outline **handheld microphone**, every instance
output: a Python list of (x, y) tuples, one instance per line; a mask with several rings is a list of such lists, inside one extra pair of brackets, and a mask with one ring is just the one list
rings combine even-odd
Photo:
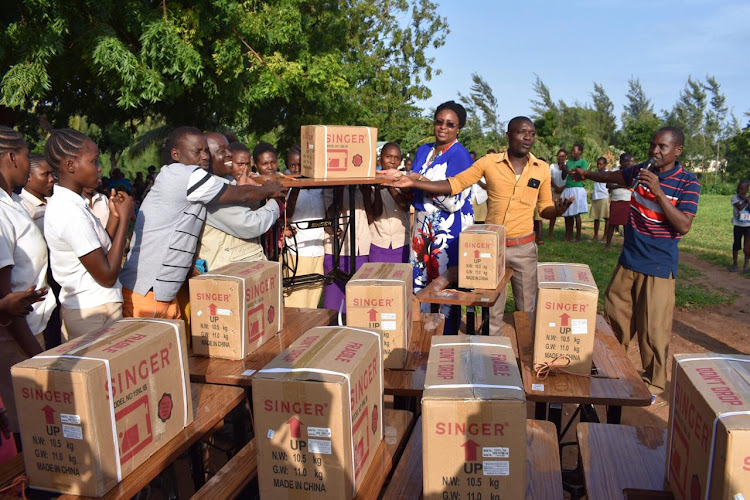
[[(650, 171), (652, 170), (655, 160), (655, 158), (651, 157), (647, 160), (647, 161), (643, 169)], [(632, 191), (634, 191), (638, 187), (640, 183), (640, 178), (636, 177), (630, 189)]]

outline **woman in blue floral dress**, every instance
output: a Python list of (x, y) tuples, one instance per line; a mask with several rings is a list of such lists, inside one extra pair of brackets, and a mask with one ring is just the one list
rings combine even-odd
[[(435, 196), (417, 189), (412, 190), (415, 217), (410, 262), (414, 268), (414, 293), (418, 292), (450, 267), (458, 265), (458, 234), (473, 223), (473, 211), (471, 203), (471, 189), (466, 190), (455, 196)], [(412, 167), (412, 172), (431, 181), (442, 180), (455, 176), (470, 167), (473, 162), (469, 153), (457, 140), (459, 130), (466, 125), (466, 112), (462, 105), (449, 101), (437, 107), (434, 118), (435, 143), (423, 145), (417, 150)], [(457, 334), (456, 328), (449, 318), (450, 306), (444, 306), (440, 309), (446, 316), (445, 334)]]

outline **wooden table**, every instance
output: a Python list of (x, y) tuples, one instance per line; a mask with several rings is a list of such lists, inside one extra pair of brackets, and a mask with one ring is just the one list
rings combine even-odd
[[(25, 470), (24, 467), (23, 454), (18, 454), (0, 465), (0, 489), (10, 486), (14, 479), (23, 474)], [(18, 495), (5, 493), (0, 493), (0, 499), (15, 499), (20, 498)]]
[[(548, 422), (527, 420), (527, 480), (526, 499), (563, 499), (563, 493), (558, 445), (554, 426)], [(412, 500), (422, 499), (423, 477), (422, 448), (423, 437), (421, 416), (415, 426), (405, 450), (382, 497), (385, 500)], [(588, 497), (592, 498), (606, 498), (604, 497)]]
[[(535, 376), (533, 368), (533, 317), (531, 313), (517, 312), (511, 316), (505, 315), (506, 319), (513, 322), (515, 328), (503, 330), (508, 336), (515, 335), (525, 393), (528, 400), (536, 402), (536, 419), (548, 419), (556, 424), (559, 432), (561, 427), (562, 411), (562, 404), (567, 403), (582, 405), (607, 405), (607, 421), (611, 423), (619, 423), (621, 419), (621, 406), (648, 406), (651, 402), (651, 394), (630, 361), (624, 349), (618, 342), (609, 326), (601, 316), (597, 314), (593, 359), (594, 366), (599, 374), (616, 377), (615, 379), (593, 378), (563, 374), (550, 375), (546, 380), (540, 380)], [(581, 417), (583, 422), (586, 418), (596, 421), (596, 413), (592, 410), (584, 410)]]
[(497, 288), (493, 290), (484, 290), (476, 289), (472, 291), (463, 291), (451, 288), (457, 286), (458, 276), (458, 267), (452, 267), (435, 279), (416, 295), (420, 302), (432, 304), (434, 313), (438, 312), (438, 304), (451, 305), (451, 320), (455, 322), (455, 331), (458, 331), (458, 325), (460, 321), (461, 306), (467, 306), (467, 334), (475, 334), (475, 312), (473, 308), (482, 307), (482, 335), (489, 335), (489, 308), (493, 306), (506, 287), (513, 274), (512, 268), (506, 267), (505, 274)]
[(587, 498), (595, 499), (622, 498), (624, 489), (650, 490), (655, 493), (664, 491), (667, 433), (666, 429), (590, 423), (582, 423), (577, 426), (577, 436), (580, 460), (582, 466)]
[[(193, 401), (194, 421), (143, 463), (101, 498), (108, 499), (130, 499), (147, 485), (180, 456), (207, 433), (245, 399), (245, 394), (242, 389), (235, 387), (198, 384), (191, 384), (191, 390)], [(73, 495), (60, 495), (57, 500), (67, 500), (91, 498), (95, 497), (81, 497)]]
[(189, 368), (191, 381), (196, 382), (250, 387), (253, 375), (303, 334), (312, 328), (319, 326), (327, 326), (332, 323), (336, 315), (336, 311), (324, 309), (308, 309), (284, 307), (284, 326), (280, 332), (257, 350), (242, 360), (230, 360), (190, 355), (189, 360)]
[(384, 394), (394, 395), (394, 408), (405, 409), (419, 414), (417, 404), (421, 397), (423, 390), (427, 363), (432, 337), (436, 335), (442, 335), (445, 323), (445, 317), (439, 313), (420, 313), (418, 322), (413, 320), (411, 337), (407, 360), (404, 368), (399, 370), (389, 369), (384, 369)]

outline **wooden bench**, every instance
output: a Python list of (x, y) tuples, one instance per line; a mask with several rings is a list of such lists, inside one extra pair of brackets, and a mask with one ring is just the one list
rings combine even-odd
[[(405, 411), (385, 409), (383, 414), (384, 424), (384, 438), (376, 451), (372, 462), (355, 498), (360, 499), (376, 498), (404, 447), (409, 430), (413, 423), (413, 413)], [(257, 477), (257, 450), (254, 439), (253, 439), (232, 458), (191, 498), (195, 500), (205, 500), (237, 498), (251, 481)]]
[(202, 487), (195, 494), (191, 499), (196, 500), (233, 499), (237, 498), (251, 481), (257, 477), (257, 452), (254, 438), (235, 455)]
[(587, 498), (622, 498), (626, 488), (631, 498), (662, 498), (666, 493), (664, 489), (667, 431), (663, 429), (591, 423), (580, 423), (577, 427), (577, 436), (581, 466), (583, 473)]
[[(14, 479), (24, 474), (25, 469), (24, 467), (23, 454), (18, 454), (0, 465), (0, 489), (10, 486)], [(20, 498), (18, 496), (4, 493), (0, 493), (0, 500)]]
[[(562, 481), (556, 431), (554, 425), (548, 422), (527, 420), (527, 482), (526, 499), (553, 499), (558, 500), (563, 498)], [(383, 500), (417, 500), (422, 498), (423, 481), (422, 445), (423, 439), (421, 416), (415, 425), (414, 429), (388, 486), (382, 496)]]

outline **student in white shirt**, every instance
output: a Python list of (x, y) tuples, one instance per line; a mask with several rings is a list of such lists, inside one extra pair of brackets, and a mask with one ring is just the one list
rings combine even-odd
[[(592, 241), (599, 241), (604, 244), (606, 238), (606, 234), (608, 229), (608, 222), (610, 214), (610, 208), (609, 191), (606, 183), (600, 182), (594, 182), (594, 186), (592, 194), (592, 202), (590, 214), (590, 218), (594, 220), (594, 235)], [(607, 160), (604, 156), (597, 159), (597, 169), (600, 173), (606, 171)], [(599, 240), (600, 219), (604, 219), (604, 228), (601, 240)]]
[(45, 156), (57, 174), (58, 182), (49, 201), (45, 221), (45, 233), (49, 249), (53, 277), (61, 286), (60, 297), (63, 341), (66, 342), (102, 328), (122, 317), (122, 288), (118, 279), (124, 252), (128, 225), (134, 211), (133, 199), (125, 193), (112, 191), (110, 199), (110, 219), (105, 230), (82, 195), (84, 188), (97, 188), (101, 177), (98, 146), (83, 133), (70, 129), (60, 129), (52, 132), (45, 146)]
[[(7, 297), (10, 293), (28, 291), (36, 289), (46, 293), (46, 277), (48, 264), (47, 251), (43, 236), (23, 206), (21, 198), (12, 191), (24, 185), (29, 177), (29, 151), (21, 134), (8, 127), (0, 126), (0, 297)], [(18, 430), (10, 373), (10, 366), (44, 351), (43, 332), (54, 306), (54, 297), (49, 293), (40, 301), (33, 304), (32, 309), (25, 318), (13, 316), (0, 323), (0, 395), (7, 406), (12, 430)]]
[(46, 208), (47, 199), (51, 196), (54, 183), (54, 177), (52, 169), (42, 155), (34, 154), (30, 154), (30, 172), (28, 180), (21, 191), (20, 196), (23, 205), (40, 231), (43, 233), (44, 215)]
[[(397, 263), (404, 263), (408, 261), (410, 249), (409, 244), (409, 211), (410, 205), (408, 199), (398, 188), (375, 185), (372, 207), (372, 215), (373, 221), (370, 227), (371, 244), (369, 262)], [(401, 162), (402, 156), (399, 144), (389, 142), (382, 147), (379, 162), (383, 170), (396, 169)]]

